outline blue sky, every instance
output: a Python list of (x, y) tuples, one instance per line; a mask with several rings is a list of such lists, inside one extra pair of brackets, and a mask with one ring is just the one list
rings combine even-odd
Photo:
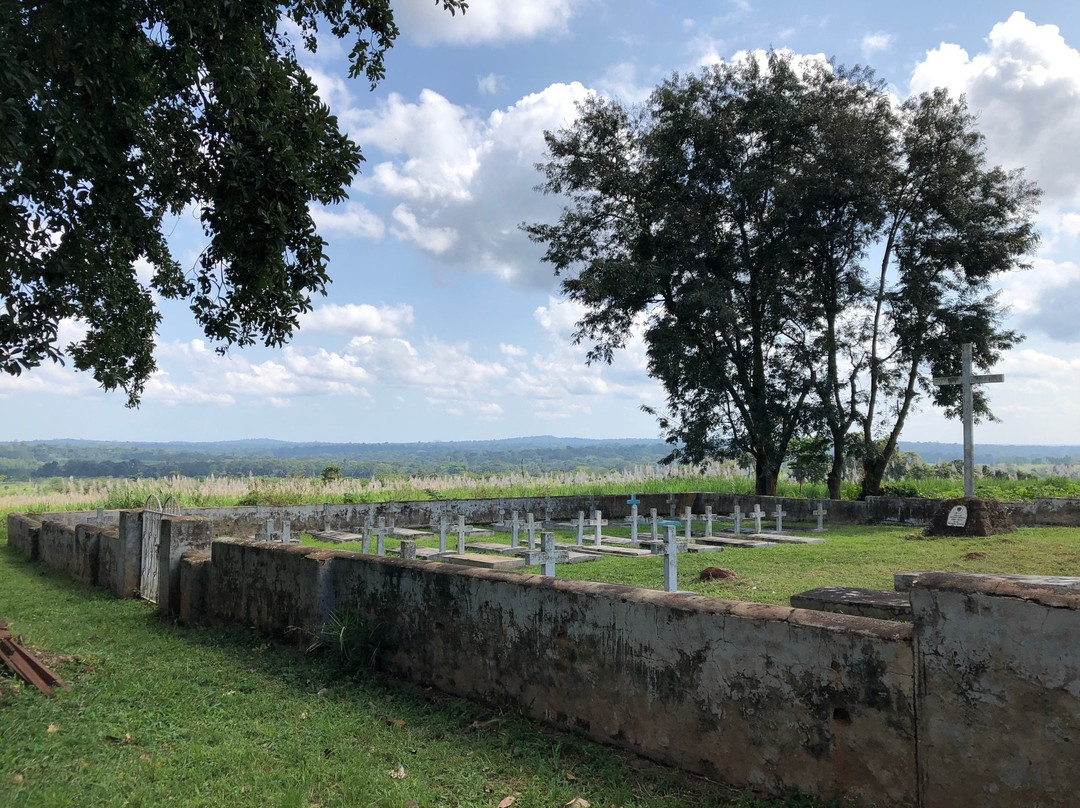
[[(544, 132), (573, 122), (576, 103), (590, 92), (638, 103), (666, 76), (769, 47), (871, 66), (899, 98), (940, 85), (968, 96), (994, 163), (1025, 167), (1046, 192), (1039, 218), (1043, 241), (1032, 270), (1001, 279), (1001, 294), (1026, 340), (993, 369), (1008, 378), (990, 392), (1000, 422), (977, 427), (979, 443), (1080, 443), (1080, 156), (1080, 14), (1074, 2), (974, 3), (613, 2), (609, 0), (472, 0), (467, 14), (451, 17), (428, 0), (397, 3), (402, 35), (387, 60), (387, 79), (372, 93), (364, 81), (347, 80), (343, 43), (323, 39), (318, 52), (303, 59), (325, 99), (367, 156), (345, 205), (311, 211), (330, 246), (332, 286), (285, 350), (245, 349), (220, 358), (200, 335), (185, 305), (166, 302), (157, 348), (159, 373), (150, 381), (140, 409), (126, 410), (122, 394), (107, 394), (69, 367), (46, 366), (16, 378), (0, 376), (1, 439), (212, 440), (259, 437), (350, 442), (465, 440), (544, 434), (593, 438), (658, 436), (655, 420), (639, 408), (664, 403), (661, 389), (645, 375), (641, 342), (632, 343), (611, 367), (588, 367), (569, 337), (579, 312), (559, 295), (556, 280), (517, 225), (556, 217), (559, 203), (535, 193)], [(905, 429), (904, 439), (958, 442), (961, 426), (925, 404)], [(181, 261), (193, 264), (201, 245), (197, 217), (189, 213), (174, 224), (170, 239)], [(65, 323), (61, 334), (77, 335), (78, 323)]]

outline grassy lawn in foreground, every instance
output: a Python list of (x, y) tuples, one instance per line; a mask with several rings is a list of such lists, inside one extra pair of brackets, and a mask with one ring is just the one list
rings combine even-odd
[(102, 590), (73, 583), (65, 575), (23, 560), (0, 533), (0, 613), (27, 644), (51, 655), (47, 663), (73, 687), (50, 701), (0, 671), (0, 807), (117, 806), (284, 806), (362, 808), (448, 807), (495, 808), (506, 797), (516, 797), (515, 808), (554, 808), (581, 796), (595, 808), (811, 808), (820, 804), (800, 796), (769, 802), (655, 766), (632, 756), (540, 727), (512, 712), (496, 712), (463, 700), (365, 674), (345, 677), (328, 658), (275, 645), (244, 628), (184, 629), (158, 619), (148, 603), (114, 599)]
[[(678, 559), (679, 589), (713, 597), (786, 605), (791, 595), (821, 586), (842, 586), (892, 590), (894, 573), (932, 570), (964, 572), (1061, 575), (1080, 575), (1080, 528), (1023, 528), (1014, 533), (986, 538), (923, 537), (920, 529), (891, 527), (832, 526), (823, 534), (792, 531), (827, 539), (824, 544), (786, 545), (754, 549), (730, 548), (718, 553), (681, 554)], [(557, 567), (558, 577), (625, 584), (660, 589), (664, 583), (661, 557), (625, 558), (607, 556), (598, 561)], [(700, 570), (712, 566), (733, 570), (739, 577), (735, 579), (699, 582)], [(359, 549), (348, 545), (324, 543), (305, 538), (306, 544), (337, 549)], [(605, 527), (605, 535), (629, 535), (628, 527)], [(557, 542), (576, 541), (576, 533), (556, 531)], [(506, 533), (479, 540), (509, 542)], [(437, 540), (424, 540), (421, 546), (437, 546)], [(448, 536), (448, 545), (456, 548), (456, 537)], [(398, 547), (398, 541), (387, 539), (387, 547)], [(538, 566), (523, 571), (538, 574)]]

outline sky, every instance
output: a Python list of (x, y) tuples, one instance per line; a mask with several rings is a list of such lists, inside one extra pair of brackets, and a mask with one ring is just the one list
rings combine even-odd
[[(656, 420), (640, 407), (664, 405), (663, 389), (645, 371), (645, 347), (636, 339), (608, 366), (589, 366), (571, 335), (581, 310), (560, 295), (558, 280), (519, 228), (522, 222), (555, 221), (561, 202), (538, 193), (536, 163), (545, 159), (543, 132), (572, 124), (578, 102), (592, 94), (640, 104), (663, 79), (767, 47), (870, 66), (899, 100), (941, 85), (966, 97), (985, 139), (990, 163), (1025, 170), (1045, 192), (1038, 217), (1042, 240), (1031, 269), (1000, 278), (1001, 300), (1011, 308), (1007, 323), (1027, 336), (992, 369), (1007, 379), (987, 390), (998, 422), (977, 425), (976, 443), (1077, 444), (1080, 436), (1080, 10), (1074, 0), (1026, 3), (778, 1), (471, 0), (467, 14), (451, 16), (429, 0), (402, 0), (394, 5), (402, 34), (386, 60), (387, 76), (375, 91), (347, 77), (346, 44), (327, 38), (302, 61), (343, 127), (362, 148), (366, 159), (344, 204), (311, 210), (320, 232), (329, 242), (331, 284), (285, 349), (249, 348), (218, 356), (183, 303), (164, 301), (156, 349), (158, 366), (138, 409), (127, 409), (123, 392), (103, 393), (89, 375), (51, 364), (16, 377), (0, 375), (0, 440), (68, 439), (192, 441), (267, 438), (293, 441), (388, 442), (477, 440), (548, 434), (584, 438), (660, 437)], [(904, 429), (903, 440), (960, 442), (962, 426), (925, 401)], [(193, 266), (204, 241), (194, 212), (171, 224), (170, 242), (180, 262)], [(62, 340), (79, 335), (79, 323), (63, 323)]]

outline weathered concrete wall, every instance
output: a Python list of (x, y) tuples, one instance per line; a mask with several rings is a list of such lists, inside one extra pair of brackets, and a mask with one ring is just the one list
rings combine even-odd
[(839, 791), (887, 806), (909, 806), (915, 801), (913, 667), (909, 626), (791, 609), (674, 595), (628, 587), (459, 568), (443, 565), (225, 539), (213, 542), (208, 612), (220, 620), (233, 620), (279, 634), (294, 626), (318, 627), (334, 611), (362, 615), (378, 646), (380, 665), (401, 677), (490, 703), (511, 704), (548, 723), (725, 781), (777, 792), (794, 785), (823, 795)]
[(39, 557), (41, 561), (51, 568), (71, 572), (74, 567), (74, 547), (75, 531), (74, 526), (64, 522), (47, 519), (41, 522), (39, 549)]
[(157, 601), (159, 613), (163, 615), (178, 615), (180, 611), (180, 561), (183, 554), (189, 551), (208, 551), (212, 540), (211, 525), (208, 520), (191, 516), (165, 516), (161, 521), (157, 560), (158, 566), (158, 584)]
[(1067, 808), (1078, 804), (1080, 777), (1077, 767), (1080, 731), (1080, 593), (1067, 588), (1031, 584), (990, 576), (925, 572), (916, 579), (911, 590), (921, 691), (918, 710), (920, 776), (924, 803), (929, 808), (956, 806)]
[(142, 558), (142, 509), (131, 509), (118, 511), (119, 566), (115, 579), (115, 584), (118, 588), (117, 595), (123, 597), (133, 597), (137, 595), (140, 585)]
[(181, 555), (179, 572), (180, 580), (180, 607), (178, 617), (180, 624), (188, 626), (203, 622), (206, 617), (206, 606), (211, 558), (211, 553), (194, 550), (190, 550)]
[(7, 518), (8, 543), (25, 556), (29, 561), (39, 561), (40, 535), (41, 522), (27, 515), (15, 514), (9, 514)]
[(206, 612), (212, 621), (236, 622), (255, 627), (262, 631), (284, 636), (291, 627), (315, 629), (327, 620), (332, 606), (323, 591), (323, 565), (335, 553), (310, 547), (274, 545), (239, 539), (226, 538), (213, 541), (211, 550), (212, 562), (209, 579), (211, 596), (207, 598)]
[[(71, 573), (73, 579), (82, 583), (94, 585), (100, 585), (100, 555), (102, 536), (107, 533), (114, 537), (118, 535), (115, 527), (107, 527), (100, 525), (77, 524), (74, 529), (74, 538)], [(108, 585), (107, 581), (102, 585)]]

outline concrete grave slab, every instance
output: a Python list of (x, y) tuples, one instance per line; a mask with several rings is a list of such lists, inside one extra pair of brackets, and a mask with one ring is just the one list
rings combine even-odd
[(697, 543), (705, 545), (715, 545), (723, 547), (731, 547), (747, 549), (753, 549), (771, 547), (775, 547), (777, 543), (773, 540), (758, 540), (737, 538), (733, 536), (714, 536), (712, 537), (703, 537), (699, 538)]
[(519, 550), (508, 545), (495, 542), (470, 542), (466, 544), (466, 550), (473, 552), (485, 553), (508, 554), (516, 554)]
[(318, 532), (312, 534), (314, 538), (320, 541), (335, 543), (357, 543), (362, 542), (363, 535), (344, 531), (327, 530)]
[(575, 544), (565, 543), (556, 543), (556, 548), (569, 551), (567, 560), (559, 563), (574, 564), (600, 560), (601, 556), (595, 553), (581, 552), (579, 547)]
[(818, 544), (825, 543), (826, 539), (814, 537), (806, 537), (773, 533), (769, 533), (754, 533), (748, 534), (749, 538), (757, 540), (788, 544)]
[(391, 530), (389, 535), (394, 538), (416, 540), (424, 540), (434, 538), (434, 533), (429, 531), (419, 530), (408, 528), (396, 527)]
[(624, 557), (641, 557), (653, 555), (650, 551), (645, 549), (631, 547), (609, 546), (600, 546), (587, 545), (575, 549), (592, 554), (609, 555)]
[(791, 596), (790, 601), (792, 607), (879, 619), (910, 622), (912, 618), (912, 609), (909, 595), (905, 593), (857, 588), (833, 586), (814, 589)]
[(459, 553), (444, 555), (440, 560), (447, 563), (493, 570), (510, 570), (524, 568), (526, 564), (524, 559), (516, 557), (497, 556), (489, 554), (473, 553)]
[(689, 553), (716, 552), (722, 552), (725, 548), (719, 545), (696, 543), (687, 543), (686, 550)]

